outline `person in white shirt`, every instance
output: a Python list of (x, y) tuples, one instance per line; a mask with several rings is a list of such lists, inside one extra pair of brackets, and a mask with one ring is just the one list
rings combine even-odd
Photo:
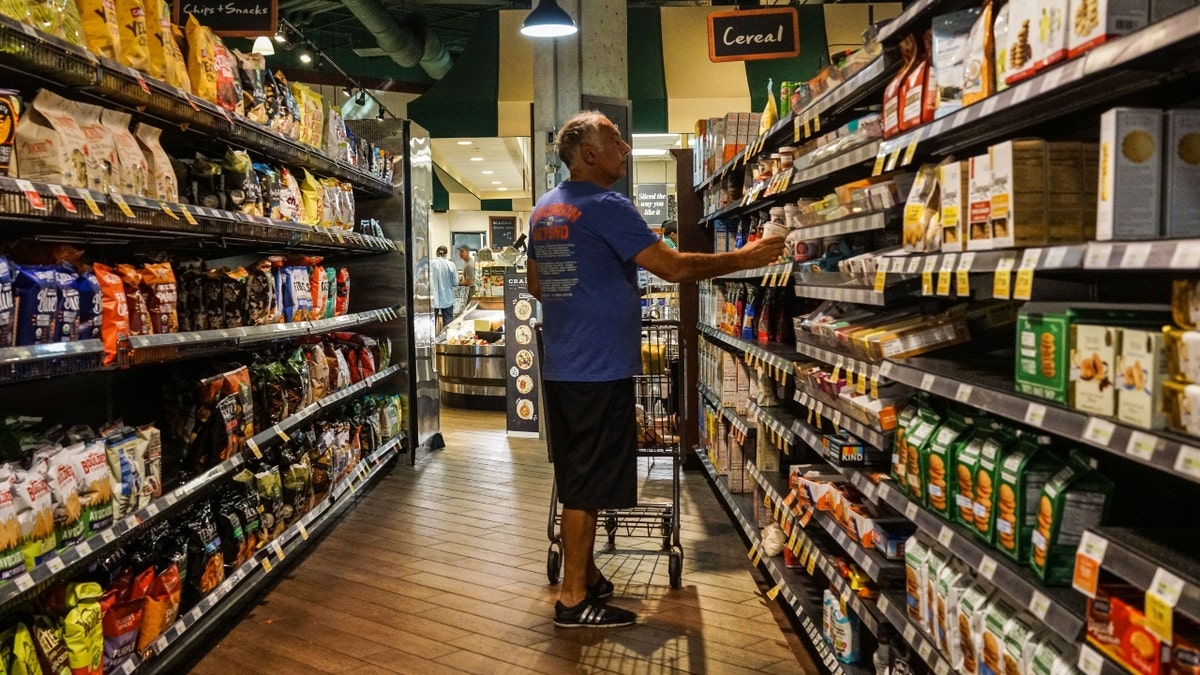
[(454, 288), (458, 285), (457, 270), (455, 265), (447, 259), (448, 250), (446, 246), (439, 246), (437, 250), (437, 257), (430, 261), (430, 275), (433, 305), (438, 318), (441, 319), (441, 325), (437, 327), (438, 331), (452, 320), (454, 315)]

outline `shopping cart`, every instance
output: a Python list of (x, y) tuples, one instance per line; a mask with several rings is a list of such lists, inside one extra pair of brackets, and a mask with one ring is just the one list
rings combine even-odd
[[(626, 509), (606, 510), (598, 515), (598, 526), (602, 524), (607, 535), (606, 554), (669, 556), (668, 569), (671, 588), (681, 588), (683, 549), (680, 539), (680, 483), (683, 458), (679, 433), (679, 414), (682, 409), (682, 370), (684, 361), (678, 321), (643, 322), (641, 344), (642, 374), (634, 376), (635, 384), (639, 470), (645, 458), (648, 471), (661, 459), (670, 460), (670, 503), (660, 500), (642, 502), (643, 494), (639, 494), (639, 505)], [(556, 484), (552, 488), (548, 525), (547, 577), (551, 584), (559, 582), (562, 562), (561, 515)], [(661, 548), (656, 550), (640, 548), (617, 549), (616, 540), (619, 533), (622, 537), (661, 538)], [(538, 328), (538, 349), (542, 352), (541, 332)]]

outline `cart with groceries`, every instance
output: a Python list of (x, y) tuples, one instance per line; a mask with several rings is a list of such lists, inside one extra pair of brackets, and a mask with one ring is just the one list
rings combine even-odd
[[(635, 376), (635, 415), (637, 426), (637, 453), (640, 482), (638, 504), (628, 509), (605, 510), (598, 514), (597, 525), (603, 527), (607, 535), (606, 554), (651, 556), (667, 556), (670, 587), (681, 588), (683, 553), (680, 537), (680, 483), (683, 458), (678, 425), (682, 406), (683, 351), (678, 321), (644, 321), (641, 330), (642, 373)], [(556, 484), (552, 489), (548, 525), (547, 577), (551, 584), (559, 582), (562, 562), (561, 512)], [(617, 548), (618, 537), (651, 539), (661, 543), (660, 548)], [(669, 496), (663, 495), (662, 473), (669, 473)], [(541, 351), (541, 332), (538, 328), (538, 346)]]

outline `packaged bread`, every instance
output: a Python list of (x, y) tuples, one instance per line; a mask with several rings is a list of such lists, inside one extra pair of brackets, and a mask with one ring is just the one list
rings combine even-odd
[(131, 114), (105, 108), (101, 114), (101, 122), (110, 133), (115, 152), (115, 161), (112, 168), (112, 191), (127, 194), (150, 197), (154, 196), (147, 186), (148, 163), (137, 141), (129, 129)]
[(121, 62), (121, 37), (115, 0), (76, 0), (88, 49), (95, 55)]
[(16, 176), (24, 179), (82, 188), (88, 187), (88, 142), (75, 119), (72, 103), (47, 89), (41, 89), (27, 113), (21, 117), (15, 132)]
[(121, 42), (120, 63), (139, 71), (149, 72), (151, 56), (147, 31), (146, 10), (143, 0), (115, 0)]
[(76, 101), (71, 103), (69, 110), (73, 112), (77, 123), (87, 143), (85, 154), (89, 189), (102, 192), (117, 191), (112, 182), (112, 172), (117, 162), (116, 146), (110, 130), (100, 121), (103, 109), (98, 106)]
[(179, 202), (178, 182), (169, 157), (163, 149), (160, 142), (161, 129), (140, 122), (135, 129), (135, 136), (144, 159), (147, 177), (145, 191), (147, 197), (175, 203)]

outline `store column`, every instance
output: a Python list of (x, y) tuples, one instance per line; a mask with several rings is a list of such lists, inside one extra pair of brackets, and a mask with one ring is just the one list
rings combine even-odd
[(565, 167), (560, 168), (553, 147), (554, 135), (562, 123), (580, 110), (581, 97), (585, 95), (623, 99), (628, 98), (627, 43), (627, 8), (624, 0), (560, 0), (559, 4), (577, 23), (580, 31), (571, 37), (552, 39), (534, 39), (534, 105), (533, 116), (534, 142), (535, 200), (568, 175)]

